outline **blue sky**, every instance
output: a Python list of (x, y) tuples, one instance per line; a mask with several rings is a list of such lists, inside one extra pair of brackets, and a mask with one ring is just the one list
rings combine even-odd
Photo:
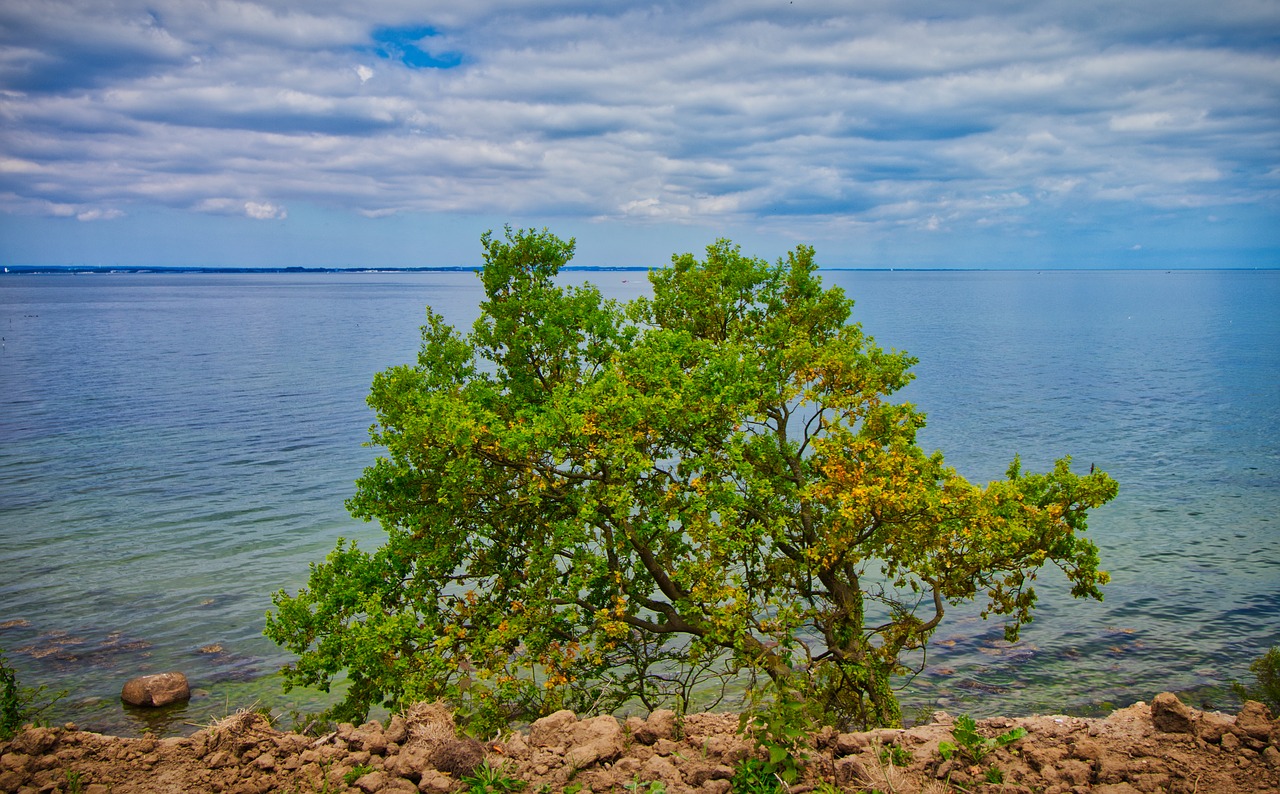
[(504, 224), (545, 227), (578, 240), (578, 265), (652, 266), (725, 236), (770, 259), (801, 242), (816, 246), (820, 264), (840, 267), (1280, 267), (1280, 3), (1273, 0), (968, 2), (961, 0), (753, 0), (695, 3), (370, 0), (366, 2), (245, 0), (4, 0), (0, 15), (0, 260), (7, 264), (451, 267), (478, 263), (480, 233)]

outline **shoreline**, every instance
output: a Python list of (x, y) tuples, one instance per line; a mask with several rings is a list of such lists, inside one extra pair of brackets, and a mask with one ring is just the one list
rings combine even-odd
[[(185, 737), (131, 739), (84, 732), (71, 725), (60, 728), (28, 728), (0, 746), (0, 789), (24, 794), (70, 788), (90, 794), (140, 792), (321, 790), (400, 793), (457, 791), (484, 764), (529, 791), (645, 791), (729, 793), (733, 776), (760, 750), (738, 734), (739, 716), (731, 713), (692, 713), (679, 720), (670, 710), (621, 720), (608, 716), (581, 718), (562, 711), (486, 742), (459, 736), (450, 712), (440, 704), (420, 704), (381, 723), (345, 724), (320, 738), (278, 731), (260, 712), (240, 711)], [(851, 792), (877, 788), (899, 792), (987, 791), (1064, 793), (1090, 791), (1123, 794), (1155, 791), (1206, 794), (1280, 789), (1280, 723), (1259, 703), (1248, 701), (1237, 716), (1194, 709), (1165, 693), (1097, 719), (1060, 715), (979, 720), (977, 734), (990, 739), (1021, 727), (1026, 735), (986, 754), (944, 753), (945, 744), (958, 739), (955, 717), (938, 711), (926, 725), (840, 734), (829, 728), (811, 733), (802, 775), (789, 790), (794, 794), (816, 790)]]

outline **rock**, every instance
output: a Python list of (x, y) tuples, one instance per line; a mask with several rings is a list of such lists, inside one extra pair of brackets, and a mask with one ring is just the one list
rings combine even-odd
[(357, 766), (368, 765), (372, 759), (372, 754), (366, 751), (354, 751), (347, 754), (346, 762), (353, 766)]
[(645, 762), (640, 775), (642, 780), (660, 780), (664, 783), (671, 786), (683, 783), (681, 774), (668, 758), (655, 755)]
[(505, 754), (510, 757), (519, 760), (525, 760), (531, 755), (531, 749), (524, 735), (520, 733), (514, 733), (506, 743), (504, 749)]
[(676, 728), (676, 716), (674, 710), (660, 709), (651, 713), (648, 720), (637, 726), (633, 733), (636, 740), (645, 745), (651, 745), (660, 739), (671, 739), (675, 736)]
[(1157, 730), (1167, 733), (1193, 733), (1194, 726), (1190, 709), (1172, 693), (1166, 692), (1158, 695), (1151, 701), (1151, 714), (1152, 722)]
[(41, 756), (47, 754), (57, 743), (57, 737), (53, 729), (38, 727), (26, 729), (12, 740), (11, 749), (19, 754), (24, 754), (28, 756)]
[(700, 787), (710, 780), (731, 780), (734, 775), (734, 769), (727, 765), (694, 760), (684, 764), (683, 775), (687, 783), (694, 787)]
[(1236, 728), (1249, 737), (1261, 741), (1266, 741), (1272, 729), (1269, 712), (1265, 705), (1257, 701), (1246, 701), (1236, 720)]
[(1262, 753), (1262, 757), (1272, 769), (1280, 770), (1280, 751), (1274, 746), (1267, 746)]
[(735, 735), (719, 735), (709, 739), (706, 744), (707, 751), (709, 755), (731, 765), (735, 765), (750, 755), (753, 745), (747, 740)]
[(833, 746), (835, 738), (838, 732), (832, 726), (823, 726), (812, 736), (813, 747), (820, 750), (824, 750), (829, 749)]
[(859, 753), (869, 745), (868, 734), (864, 733), (842, 733), (835, 736), (834, 745), (837, 754), (842, 756), (853, 755)]
[(384, 730), (384, 738), (390, 744), (400, 745), (404, 743), (408, 736), (407, 724), (402, 716), (396, 715), (391, 717)]
[(1077, 786), (1082, 786), (1088, 784), (1092, 775), (1092, 770), (1089, 764), (1083, 761), (1074, 759), (1065, 759), (1059, 763), (1058, 768), (1062, 778)]
[(421, 779), (426, 769), (431, 766), (428, 756), (426, 747), (419, 745), (409, 745), (387, 761), (386, 768), (391, 774), (417, 782)]
[(418, 785), (418, 791), (424, 794), (446, 794), (453, 791), (457, 784), (456, 780), (436, 770), (427, 770), (423, 774)]
[(383, 790), (386, 785), (387, 781), (386, 775), (382, 772), (374, 771), (360, 777), (354, 781), (354, 786), (366, 794), (370, 794)]
[(573, 729), (573, 744), (564, 757), (566, 762), (570, 767), (580, 769), (602, 761), (610, 760), (620, 755), (624, 748), (624, 735), (621, 725), (616, 718), (608, 715), (602, 715), (576, 724)]
[(681, 748), (681, 744), (669, 739), (659, 739), (654, 745), (653, 749), (655, 754), (666, 757), (679, 752)]
[(383, 755), (387, 753), (388, 744), (380, 726), (376, 723), (371, 723), (361, 727), (350, 734), (348, 741), (350, 747), (375, 755)]
[(637, 733), (644, 728), (647, 721), (635, 715), (627, 717), (624, 723), (624, 730), (634, 739), (638, 741)]
[(121, 698), (124, 702), (137, 707), (159, 707), (190, 699), (191, 694), (189, 684), (185, 675), (179, 672), (169, 672), (138, 677), (127, 682), (122, 689)]
[(18, 772), (11, 770), (0, 771), (0, 791), (17, 791), (19, 786), (24, 778)]
[(0, 769), (13, 770), (24, 773), (31, 764), (31, 757), (24, 753), (13, 752), (0, 755)]
[(1094, 794), (1142, 794), (1139, 790), (1135, 788), (1127, 782), (1121, 782), (1109, 784), (1099, 785), (1093, 789)]
[(1082, 739), (1075, 742), (1070, 746), (1071, 754), (1074, 758), (1090, 762), (1094, 762), (1100, 759), (1103, 751), (1101, 747), (1096, 741), (1089, 739)]
[(1196, 735), (1210, 743), (1220, 743), (1225, 735), (1229, 734), (1236, 721), (1233, 717), (1216, 712), (1205, 712), (1200, 714), (1196, 724)]
[(1033, 744), (1023, 748), (1023, 757), (1031, 768), (1038, 772), (1045, 768), (1050, 768), (1065, 757), (1065, 752), (1059, 748), (1053, 748), (1039, 747)]
[(561, 710), (535, 721), (530, 727), (529, 736), (529, 742), (535, 747), (546, 747), (555, 746), (562, 743), (563, 733), (577, 721), (576, 715), (570, 710)]
[(836, 781), (841, 784), (860, 784), (870, 781), (871, 778), (862, 762), (854, 757), (849, 756), (838, 759), (835, 763), (835, 773)]

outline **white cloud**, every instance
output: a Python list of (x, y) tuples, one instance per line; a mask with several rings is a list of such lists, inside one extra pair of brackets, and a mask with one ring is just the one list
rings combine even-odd
[(108, 220), (116, 219), (124, 216), (125, 214), (122, 210), (116, 209), (106, 209), (94, 208), (76, 213), (76, 219), (83, 222), (87, 221)]
[(233, 198), (221, 197), (203, 199), (196, 203), (194, 207), (197, 211), (216, 214), (239, 214), (243, 207), (243, 203)]
[[(551, 4), (497, 0), (434, 9), (395, 0), (356, 5), (338, 2), (131, 0), (105, 5), (84, 0), (15, 0), (0, 9), (0, 111), (3, 208), (163, 206), (205, 213), (283, 219), (285, 204), (337, 207), (367, 218), (407, 212), (544, 215), (724, 226), (734, 223), (795, 231), (873, 226), (956, 230), (973, 224), (1020, 229), (1048, 211), (1090, 216), (1104, 203), (1138, 214), (1185, 206), (1276, 205), (1274, 143), (1280, 132), (1280, 58), (1258, 32), (1280, 23), (1275, 5), (1223, 0), (1211, 12), (1192, 2), (1129, 3), (1121, 10), (1087, 1), (1033, 5), (872, 0), (853, 11), (835, 0), (720, 2), (684, 8), (631, 1), (605, 7), (579, 0)], [(420, 60), (378, 49), (377, 34), (398, 29)]]
[(41, 169), (40, 164), (26, 160), (14, 158), (2, 158), (0, 161), (0, 173), (38, 173)]
[(247, 217), (259, 220), (268, 220), (283, 219), (287, 217), (287, 212), (283, 207), (267, 202), (260, 202), (250, 201), (244, 203), (244, 212)]

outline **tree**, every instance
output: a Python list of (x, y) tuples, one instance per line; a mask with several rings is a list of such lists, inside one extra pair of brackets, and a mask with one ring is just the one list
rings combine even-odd
[(276, 593), (265, 633), (300, 657), (284, 669), (286, 685), (327, 686), (343, 671), (351, 684), (337, 714), (361, 719), (370, 705), (444, 696), (483, 727), (564, 707), (609, 710), (632, 698), (651, 708), (708, 676), (766, 676), (776, 689), (831, 725), (893, 725), (901, 716), (890, 684), (935, 630), (949, 605), (985, 597), (987, 614), (1004, 616), (1011, 640), (1032, 616), (1036, 572), (1049, 563), (1063, 570), (1074, 596), (1100, 598), (1106, 579), (1093, 544), (1081, 537), (1088, 511), (1115, 497), (1117, 485), (1106, 473), (1073, 474), (1067, 457), (1045, 474), (1023, 474), (1016, 458), (1004, 480), (977, 488), (915, 443), (924, 415), (887, 398), (908, 383), (914, 358), (879, 348), (850, 318), (853, 303), (838, 289), (822, 288), (811, 247), (800, 246), (772, 266), (723, 240), (708, 247), (704, 261), (687, 254), (650, 273), (654, 297), (623, 305), (603, 299), (596, 287), (559, 287), (554, 278), (575, 247), (547, 232), (507, 230), (504, 238), (483, 235), (485, 300), (473, 330), (464, 337), (429, 310), (417, 362), (377, 374), (368, 401), (377, 414), (371, 441), (387, 450), (363, 475), (348, 506), (355, 517), (380, 521), (388, 541), (372, 553), (341, 541), (298, 594)]

